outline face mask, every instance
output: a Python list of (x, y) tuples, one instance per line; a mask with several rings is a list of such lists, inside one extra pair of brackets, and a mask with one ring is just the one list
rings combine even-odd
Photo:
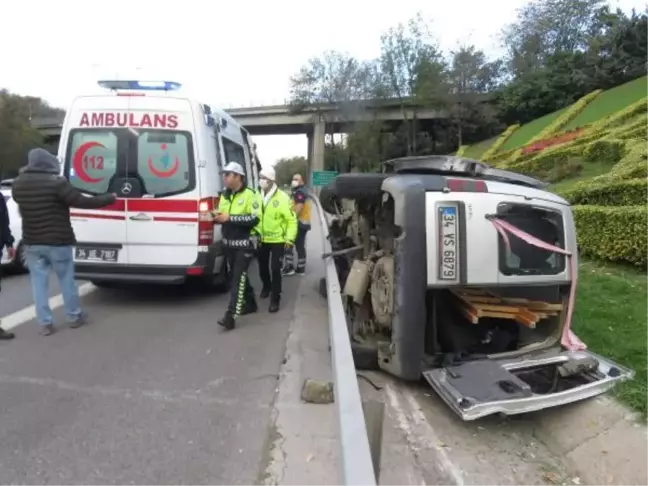
[(300, 185), (298, 181), (293, 180), (291, 183), (291, 186), (294, 188), (298, 187)]
[(260, 186), (263, 190), (267, 190), (272, 186), (272, 182), (266, 179), (261, 179), (260, 182)]

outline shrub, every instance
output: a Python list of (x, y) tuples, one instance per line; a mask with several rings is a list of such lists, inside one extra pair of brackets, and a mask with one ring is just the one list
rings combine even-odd
[(572, 177), (581, 172), (583, 168), (582, 160), (578, 158), (568, 158), (564, 163), (558, 164), (548, 171), (545, 177), (540, 177), (541, 179), (551, 183), (555, 183), (563, 180), (569, 177)]
[(506, 142), (510, 137), (520, 126), (519, 124), (515, 124), (508, 127), (497, 139), (484, 153), (481, 158), (482, 161), (486, 161), (493, 157), (498, 151)]
[(461, 145), (455, 154), (457, 156), (463, 156), (466, 151), (469, 147), (468, 145)]
[(625, 144), (623, 141), (617, 140), (609, 140), (602, 139), (594, 141), (585, 147), (583, 153), (585, 161), (590, 162), (595, 162), (616, 163), (622, 158)]
[(592, 179), (595, 182), (602, 181), (606, 181), (610, 182), (625, 179), (630, 179), (648, 177), (648, 150), (645, 139), (636, 139), (627, 143), (624, 156), (618, 163), (614, 165), (609, 173)]
[(534, 137), (530, 142), (531, 143), (537, 142), (546, 139), (559, 132), (571, 121), (582, 112), (587, 105), (604, 90), (598, 89), (582, 97), (574, 103), (566, 110), (552, 123)]
[(648, 209), (645, 205), (637, 206), (624, 206), (618, 207), (585, 205), (583, 206), (574, 206), (573, 211), (577, 232), (578, 243), (580, 253), (585, 256), (616, 262), (626, 262), (646, 268), (647, 258)]
[(574, 205), (624, 206), (645, 205), (647, 201), (648, 179), (635, 179), (633, 180), (621, 181), (609, 183), (590, 184), (581, 184), (561, 193), (559, 194)]

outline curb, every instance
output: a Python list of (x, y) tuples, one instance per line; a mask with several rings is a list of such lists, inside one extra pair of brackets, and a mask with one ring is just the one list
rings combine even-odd
[(648, 484), (648, 476), (646, 463), (648, 430), (645, 424), (641, 423), (637, 414), (627, 409), (613, 398), (607, 395), (539, 413), (534, 429), (536, 437), (568, 462), (571, 469), (577, 474), (584, 484), (616, 484), (639, 485)]

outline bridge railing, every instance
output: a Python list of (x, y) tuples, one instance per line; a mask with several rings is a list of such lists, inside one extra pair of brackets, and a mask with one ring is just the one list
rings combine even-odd
[[(329, 334), (334, 385), (334, 398), (338, 419), (340, 444), (341, 484), (350, 485), (376, 485), (379, 469), (379, 455), (380, 441), (370, 444), (366, 419), (357, 379), (356, 372), (338, 276), (333, 256), (326, 256), (324, 260), (329, 322)], [(324, 255), (331, 254), (331, 245), (329, 239), (329, 228), (326, 215), (317, 196), (311, 194), (311, 199), (317, 210), (322, 231), (322, 244)], [(382, 431), (382, 414), (378, 413), (379, 426)]]

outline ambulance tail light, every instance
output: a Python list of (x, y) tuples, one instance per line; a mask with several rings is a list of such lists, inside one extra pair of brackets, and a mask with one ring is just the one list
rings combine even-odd
[(218, 206), (218, 198), (206, 198), (200, 200), (198, 207), (198, 246), (207, 246), (213, 243), (213, 228), (214, 224), (212, 212), (214, 208)]

